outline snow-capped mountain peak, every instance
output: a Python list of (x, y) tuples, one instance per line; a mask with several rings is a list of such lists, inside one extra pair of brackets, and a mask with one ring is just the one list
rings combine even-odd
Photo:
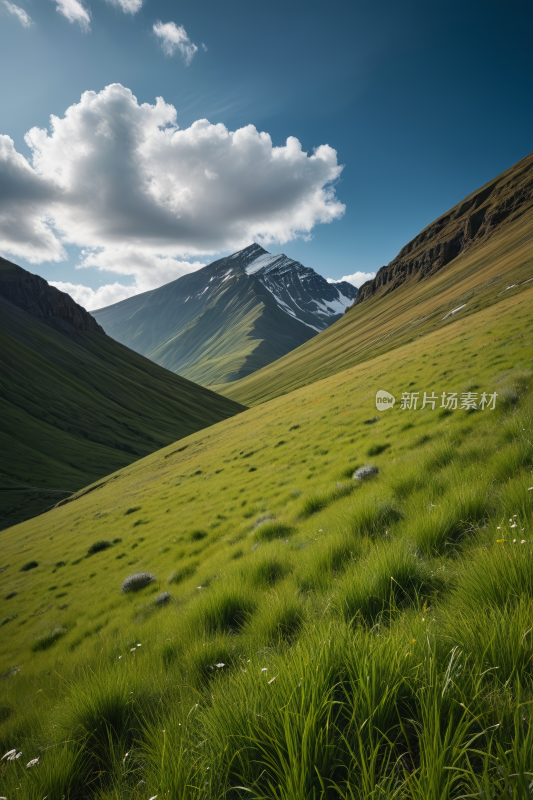
[(256, 245), (234, 254), (231, 258), (239, 258), (240, 264), (244, 266), (246, 274), (255, 276), (270, 292), (278, 304), (281, 310), (317, 331), (321, 331), (338, 319), (353, 302), (358, 290), (347, 282), (331, 284), (312, 269), (306, 267), (283, 254), (273, 255)]

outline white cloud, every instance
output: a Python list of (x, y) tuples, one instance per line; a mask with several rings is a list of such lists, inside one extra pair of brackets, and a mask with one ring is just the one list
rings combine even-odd
[(338, 283), (342, 281), (345, 281), (349, 283), (358, 288), (367, 281), (371, 280), (375, 277), (376, 273), (374, 272), (366, 273), (358, 271), (350, 275), (344, 276), (338, 280), (327, 279), (328, 283)]
[(163, 23), (159, 19), (153, 26), (153, 31), (161, 40), (161, 45), (165, 53), (170, 56), (174, 55), (177, 47), (179, 49), (187, 65), (189, 65), (198, 48), (195, 44), (190, 41), (183, 26), (176, 26), (175, 22)]
[(106, 0), (114, 5), (119, 7), (126, 13), (131, 13), (132, 15), (138, 12), (142, 6), (144, 0)]
[(0, 134), (0, 251), (20, 256), (31, 263), (40, 263), (45, 260), (58, 261), (66, 256), (60, 241), (50, 226), (48, 210), (58, 197), (57, 189), (45, 179), (38, 175), (25, 158), (16, 152), (12, 138)]
[(169, 257), (157, 256), (134, 247), (124, 247), (98, 252), (82, 251), (82, 260), (77, 269), (88, 267), (95, 267), (101, 270), (110, 271), (127, 276), (134, 275), (135, 283), (129, 286), (120, 283), (106, 284), (94, 290), (84, 285), (67, 282), (49, 282), (53, 285), (69, 294), (81, 305), (89, 310), (101, 308), (146, 291), (157, 288), (201, 268), (206, 265), (199, 262), (186, 262)]
[(82, 4), (79, 0), (53, 0), (57, 6), (56, 10), (63, 15), (72, 23), (77, 21), (84, 32), (90, 32), (90, 13)]
[(102, 286), (95, 290), (81, 284), (75, 284), (70, 282), (52, 281), (48, 281), (51, 285), (68, 294), (80, 305), (88, 310), (93, 310), (111, 305), (135, 295), (140, 291), (134, 286), (125, 286), (117, 282)]
[(69, 107), (63, 118), (51, 116), (50, 130), (32, 128), (24, 138), (32, 151), (31, 162), (16, 152), (11, 138), (0, 135), (0, 252), (36, 263), (67, 258), (62, 245), (71, 244), (84, 249), (80, 265), (135, 277), (135, 292), (153, 288), (201, 266), (196, 257), (236, 251), (255, 241), (267, 246), (310, 234), (315, 225), (342, 217), (345, 208), (336, 198), (333, 183), (342, 172), (335, 150), (323, 144), (310, 154), (304, 153), (298, 140), (290, 136), (284, 146), (274, 147), (269, 135), (250, 125), (232, 132), (223, 125), (199, 120), (183, 131), (176, 126), (176, 110), (159, 97), (154, 105), (138, 103), (131, 91), (116, 83), (99, 92), (84, 92), (79, 103)]
[(27, 13), (23, 9), (7, 0), (3, 0), (4, 5), (10, 13), (16, 16), (24, 27), (29, 27), (33, 24), (33, 21)]

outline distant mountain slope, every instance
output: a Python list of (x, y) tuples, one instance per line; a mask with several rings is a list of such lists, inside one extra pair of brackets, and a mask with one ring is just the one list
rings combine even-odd
[[(222, 389), (225, 395), (248, 405), (253, 405), (321, 379), (399, 346), (513, 295), (533, 288), (533, 154), (519, 162), (480, 190), (475, 192), (430, 226), (405, 247), (391, 264), (379, 271), (375, 281), (364, 284), (360, 289), (355, 303), (339, 321), (296, 350), (250, 376)], [(455, 257), (446, 260), (459, 241), (462, 248)]]
[(507, 225), (518, 219), (533, 207), (533, 153), (467, 197), (427, 227), (403, 248), (393, 261), (379, 270), (374, 279), (361, 286), (354, 305), (358, 305), (370, 297), (388, 294), (411, 278), (422, 280), (435, 274), (459, 255), (477, 246)]
[[(0, 529), (33, 516), (71, 492), (172, 442), (241, 411), (243, 407), (162, 368), (106, 336), (89, 314), (66, 295), (61, 298), (41, 279), (3, 260), (0, 271)], [(28, 304), (28, 286), (39, 287), (39, 304)], [(8, 293), (23, 306), (36, 308), (36, 316), (4, 298)], [(73, 310), (71, 315), (56, 316), (60, 308)], [(47, 290), (50, 296), (56, 305), (46, 305)], [(11, 279), (16, 273), (22, 278), (19, 285)]]
[(222, 384), (239, 379), (274, 361), (304, 343), (341, 317), (356, 295), (357, 290), (348, 283), (330, 284), (320, 275), (283, 255), (271, 255), (257, 244), (251, 246), (157, 289), (92, 312), (106, 333), (164, 367), (205, 385)]

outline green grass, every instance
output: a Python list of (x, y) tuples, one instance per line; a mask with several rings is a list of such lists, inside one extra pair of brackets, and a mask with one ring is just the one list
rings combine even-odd
[[(525, 294), (413, 342), (387, 355), (246, 411), (185, 440), (126, 467), (98, 489), (3, 533), (0, 620), (5, 620), (0, 657), (0, 756), (16, 747), (21, 759), (0, 762), (2, 795), (77, 800), (147, 800), (152, 797), (203, 798), (454, 800), (465, 797), (531, 798), (533, 730), (533, 319)], [(398, 398), (412, 381), (419, 390), (461, 391), (470, 383), (505, 396), (494, 411), (390, 410), (371, 425), (375, 392), (385, 384)], [(136, 572), (155, 576), (137, 592), (121, 593), (122, 582)], [(371, 462), (379, 471), (369, 479), (353, 481), (352, 471)], [(86, 559), (91, 544), (120, 541)], [(481, 342), (491, 341), (486, 358), (472, 359)], [(159, 605), (156, 598), (171, 589), (170, 601)], [(390, 446), (369, 457), (368, 450), (377, 444)], [(519, 396), (510, 406), (507, 387)], [(38, 566), (21, 573), (31, 558)]]
[(81, 488), (174, 441), (239, 412), (242, 407), (161, 368), (144, 357), (97, 332), (75, 332), (72, 337), (63, 334), (0, 297), (0, 448), (2, 455), (0, 474), (0, 528), (4, 528), (42, 512)]

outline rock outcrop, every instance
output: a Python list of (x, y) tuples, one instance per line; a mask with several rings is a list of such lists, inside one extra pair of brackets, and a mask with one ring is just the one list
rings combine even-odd
[(466, 198), (426, 228), (403, 248), (395, 259), (378, 271), (374, 279), (365, 283), (360, 287), (356, 299), (349, 308), (353, 308), (376, 294), (385, 295), (397, 288), (412, 276), (419, 281), (436, 273), (460, 254), (490, 236), (494, 230), (515, 220), (533, 206), (533, 154), (531, 154), (492, 181)]
[(70, 335), (73, 329), (80, 331), (97, 331), (104, 334), (104, 330), (90, 314), (67, 294), (50, 285), (42, 277), (33, 274), (7, 260), (0, 257), (0, 296), (30, 314), (46, 322), (62, 332)]

